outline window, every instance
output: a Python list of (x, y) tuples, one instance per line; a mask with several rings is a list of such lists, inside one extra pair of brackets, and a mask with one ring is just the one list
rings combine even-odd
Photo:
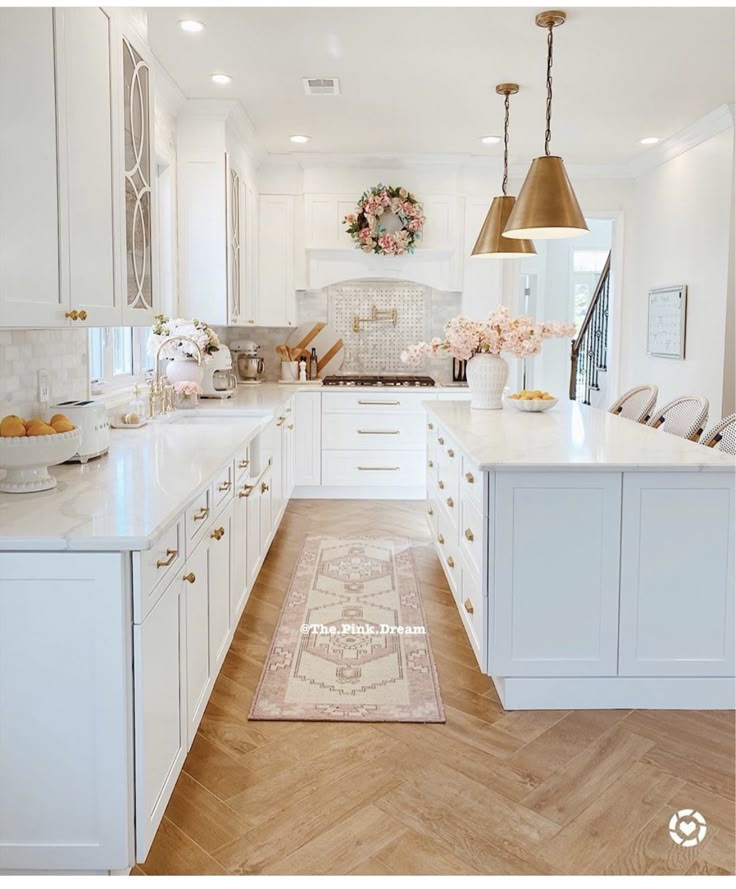
[(127, 386), (143, 378), (147, 370), (153, 370), (153, 360), (147, 351), (147, 343), (151, 328), (109, 327), (107, 328), (90, 328), (88, 332), (90, 381), (112, 388)]

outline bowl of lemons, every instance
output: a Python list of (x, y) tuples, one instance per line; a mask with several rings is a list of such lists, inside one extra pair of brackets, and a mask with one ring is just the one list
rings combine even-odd
[(513, 393), (507, 397), (507, 401), (519, 410), (530, 412), (542, 412), (548, 410), (557, 404), (558, 399), (546, 391), (540, 390), (532, 390), (522, 389), (517, 393)]
[(48, 467), (62, 463), (70, 458), (77, 452), (81, 438), (81, 430), (73, 425), (67, 417), (57, 413), (47, 421), (39, 417), (27, 420), (15, 415), (7, 415), (0, 422), (0, 470), (5, 470), (5, 475), (0, 480), (0, 491), (10, 493), (29, 493), (55, 488), (58, 480), (48, 472)]

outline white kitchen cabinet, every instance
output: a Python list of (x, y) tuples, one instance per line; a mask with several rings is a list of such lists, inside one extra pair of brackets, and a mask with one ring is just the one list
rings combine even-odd
[(621, 474), (613, 472), (495, 472), (495, 608), (490, 673), (503, 676), (613, 676), (617, 673), (619, 572), (621, 521)]
[(232, 521), (230, 593), (230, 626), (235, 627), (245, 606), (249, 591), (248, 550), (248, 536), (249, 532), (248, 517), (248, 500), (252, 487), (250, 477), (246, 475), (237, 483), (234, 495)]
[(76, 322), (90, 326), (117, 326), (122, 322), (118, 283), (115, 276), (116, 241), (119, 237), (118, 218), (121, 208), (119, 191), (113, 186), (119, 181), (113, 135), (120, 133), (120, 127), (113, 127), (113, 87), (111, 54), (117, 35), (107, 13), (98, 7), (56, 9), (57, 91), (61, 213), (61, 257), (63, 302), (85, 317)]
[(209, 630), (208, 540), (203, 540), (188, 558), (182, 574), (184, 591), (186, 617), (184, 650), (186, 661), (186, 723), (187, 749), (191, 746), (207, 702), (211, 685), (212, 674), (209, 650)]
[(321, 427), (321, 392), (296, 392), (295, 401), (295, 437), (294, 441), (295, 485), (316, 486), (321, 485), (321, 448), (322, 444)]
[(64, 307), (60, 291), (58, 227), (59, 218), (56, 130), (56, 104), (54, 50), (54, 11), (50, 8), (5, 8), (0, 11), (0, 165), (2, 180), (0, 191), (0, 325), (5, 326), (65, 326)]
[(259, 552), (262, 557), (265, 553), (270, 542), (272, 534), (272, 523), (275, 516), (272, 508), (273, 498), (272, 483), (272, 469), (270, 468), (263, 473), (259, 482), (260, 527), (260, 545)]
[(734, 479), (732, 474), (628, 473), (624, 474), (622, 536), (619, 674), (629, 676), (734, 676), (734, 541), (736, 537), (734, 514)]
[(250, 590), (256, 578), (261, 561), (261, 493), (260, 484), (254, 479), (246, 496), (247, 510), (246, 568), (247, 574), (247, 588)]
[(208, 581), (209, 611), (208, 615), (210, 666), (212, 674), (216, 674), (226, 654), (229, 641), (230, 621), (230, 580), (232, 521), (232, 502), (215, 518), (214, 524), (209, 536), (208, 567)]
[(238, 324), (243, 325), (256, 325), (256, 319), (258, 284), (258, 196), (254, 187), (250, 183), (244, 182), (242, 192), (244, 215), (244, 244), (240, 247), (243, 258), (241, 273), (242, 278), (241, 283), (242, 292), (241, 313)]
[(289, 195), (261, 194), (259, 199), (258, 240), (259, 257), (258, 268), (258, 290), (255, 315), (258, 326), (286, 327), (294, 325), (296, 320), (295, 261), (295, 240), (294, 197)]
[(133, 864), (133, 716), (132, 699), (131, 600), (124, 582), (124, 556), (118, 553), (46, 553), (0, 553), (0, 870), (31, 869), (38, 871), (125, 869)]
[(283, 507), (285, 508), (293, 492), (295, 484), (295, 472), (296, 464), (295, 460), (296, 440), (296, 419), (295, 398), (292, 398), (285, 411), (285, 420), (282, 430), (282, 489)]
[(187, 752), (185, 699), (186, 675), (184, 652), (185, 630), (184, 583), (177, 577), (171, 583), (142, 623), (133, 627), (135, 697), (136, 825), (136, 853), (139, 861), (143, 861), (147, 855), (173, 790)]

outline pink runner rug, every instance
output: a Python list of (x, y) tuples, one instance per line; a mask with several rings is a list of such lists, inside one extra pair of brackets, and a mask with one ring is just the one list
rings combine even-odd
[(253, 720), (399, 722), (445, 722), (444, 713), (409, 541), (404, 539), (343, 538), (308, 536), (301, 552), (248, 717)]

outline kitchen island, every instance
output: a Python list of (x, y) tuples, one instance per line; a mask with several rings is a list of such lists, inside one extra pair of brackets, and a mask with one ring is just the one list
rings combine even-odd
[(734, 458), (590, 407), (566, 402), (545, 413), (525, 413), (508, 406), (502, 411), (476, 411), (461, 402), (426, 401), (428, 420), (427, 510), (435, 544), (481, 669), (492, 677), (506, 709), (640, 708), (726, 709), (734, 706)]

